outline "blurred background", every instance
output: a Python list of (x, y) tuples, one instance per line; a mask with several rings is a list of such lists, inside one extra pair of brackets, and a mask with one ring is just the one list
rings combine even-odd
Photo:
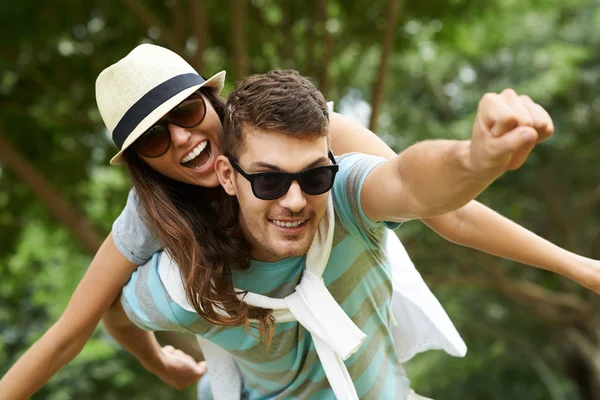
[[(94, 99), (94, 81), (99, 72), (144, 41), (163, 45), (186, 57), (202, 75), (209, 76), (225, 68), (228, 73), (225, 95), (242, 76), (275, 68), (293, 68), (314, 79), (327, 98), (335, 102), (337, 111), (359, 119), (399, 152), (415, 141), (431, 138), (468, 139), (478, 100), (483, 93), (509, 87), (528, 94), (552, 113), (556, 127), (555, 136), (535, 149), (523, 169), (505, 175), (481, 196), (480, 201), (557, 244), (587, 257), (600, 259), (600, 94), (600, 8), (597, 0), (373, 0), (367, 1), (335, 0), (146, 0), (34, 1), (4, 1), (0, 6), (0, 323), (0, 375), (58, 318), (94, 253), (124, 205), (129, 186), (123, 169), (107, 165), (115, 150), (104, 129)], [(598, 297), (566, 279), (449, 244), (417, 221), (403, 225), (399, 233), (416, 264), (453, 319), (470, 349), (465, 359), (455, 359), (439, 351), (417, 356), (408, 367), (416, 391), (437, 399), (600, 399), (600, 333)], [(33, 399), (194, 399), (193, 391), (175, 392), (147, 372), (99, 327), (81, 354), (37, 394)]]

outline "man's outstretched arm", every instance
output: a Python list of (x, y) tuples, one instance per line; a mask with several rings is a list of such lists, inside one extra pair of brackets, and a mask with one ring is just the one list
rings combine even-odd
[(471, 140), (459, 141), (436, 140), (418, 143), (410, 147), (391, 160), (376, 167), (366, 178), (361, 195), (361, 202), (366, 215), (375, 221), (400, 221), (418, 218), (425, 218), (446, 213), (458, 209), (472, 200), (505, 171), (520, 168), (537, 141), (550, 135), (554, 129), (550, 117), (542, 108), (527, 97), (519, 96), (512, 90), (506, 90), (500, 94), (487, 94), (481, 99), (473, 128)]
[[(600, 293), (600, 261), (580, 256), (558, 247), (525, 228), (476, 201), (471, 201), (462, 208), (439, 216), (423, 219), (424, 223), (444, 238), (454, 243), (475, 249), (523, 264), (551, 271), (569, 278), (596, 293)], [(397, 155), (384, 142), (373, 133), (348, 117), (333, 113), (330, 116), (331, 144), (335, 154), (343, 154), (351, 152), (361, 152), (391, 159)], [(545, 139), (550, 132), (546, 131), (544, 135), (539, 136), (539, 142)]]

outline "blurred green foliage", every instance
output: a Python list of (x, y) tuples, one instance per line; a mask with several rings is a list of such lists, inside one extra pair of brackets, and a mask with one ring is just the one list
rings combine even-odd
[[(40, 1), (30, 0), (0, 4), (0, 138), (4, 137), (25, 160), (103, 237), (125, 203), (128, 185), (123, 169), (107, 166), (114, 149), (104, 130), (94, 99), (94, 81), (99, 72), (143, 41), (165, 45), (187, 57), (207, 76), (226, 68), (229, 74), (226, 92), (240, 73), (264, 72), (273, 68), (294, 68), (316, 80), (339, 110), (366, 122), (379, 68), (389, 0), (362, 2), (335, 0), (294, 1), (251, 0), (240, 18), (234, 12), (244, 0), (225, 2), (202, 0), (168, 0)], [(505, 175), (481, 196), (482, 202), (564, 248), (592, 258), (600, 259), (600, 150), (600, 98), (597, 94), (600, 77), (600, 8), (596, 0), (433, 0), (402, 3), (376, 130), (398, 152), (418, 140), (430, 138), (468, 138), (479, 97), (484, 93), (510, 87), (530, 95), (550, 112), (557, 128), (554, 137), (538, 147), (521, 170)], [(454, 359), (438, 351), (419, 356), (408, 366), (415, 390), (438, 399), (600, 399), (600, 331), (597, 314), (589, 315), (554, 300), (562, 295), (595, 306), (598, 297), (563, 278), (484, 255), (445, 242), (418, 222), (403, 225), (400, 234), (415, 262), (439, 296), (470, 348), (466, 359)], [(60, 218), (55, 218), (24, 177), (0, 154), (0, 374), (59, 317), (92, 256)], [(33, 398), (38, 399), (144, 399), (193, 398), (193, 391), (176, 393), (142, 368), (99, 328), (82, 353)], [(495, 285), (498, 268), (514, 281), (525, 282), (543, 290), (547, 297), (533, 301), (526, 294), (516, 295)], [(247, 53), (247, 65), (240, 64), (233, 51), (237, 44)], [(232, 27), (242, 22), (244, 35), (235, 37)]]

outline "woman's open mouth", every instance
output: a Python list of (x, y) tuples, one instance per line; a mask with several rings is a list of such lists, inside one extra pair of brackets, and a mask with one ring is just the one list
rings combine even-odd
[(211, 145), (209, 140), (205, 140), (197, 146), (181, 160), (181, 163), (184, 167), (199, 170), (204, 168), (208, 164), (211, 159)]

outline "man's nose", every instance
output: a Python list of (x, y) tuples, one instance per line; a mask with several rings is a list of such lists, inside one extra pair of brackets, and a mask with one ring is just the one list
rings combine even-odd
[(293, 181), (291, 185), (286, 194), (279, 199), (279, 202), (281, 206), (293, 212), (299, 212), (306, 206), (307, 202), (305, 195), (297, 181)]

